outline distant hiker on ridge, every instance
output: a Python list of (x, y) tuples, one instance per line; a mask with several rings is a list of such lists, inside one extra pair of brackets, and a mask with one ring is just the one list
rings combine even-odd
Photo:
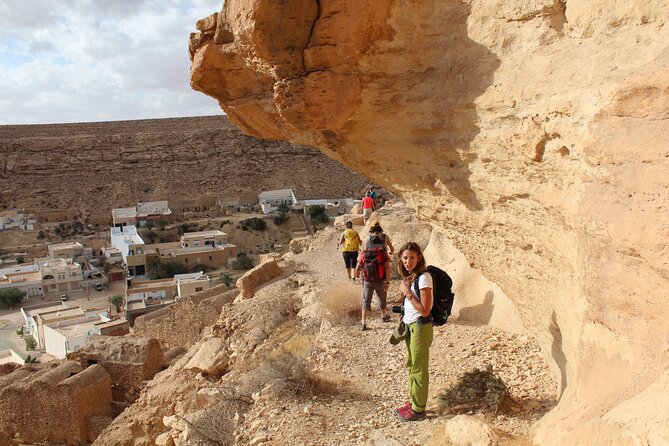
[(363, 213), (364, 225), (366, 225), (369, 219), (374, 211), (374, 202), (371, 197), (371, 193), (372, 192), (368, 191), (362, 199), (362, 207)]
[(348, 279), (355, 281), (354, 271), (358, 260), (358, 254), (362, 241), (357, 231), (353, 229), (353, 225), (351, 221), (346, 221), (346, 228), (339, 239), (337, 247), (342, 247), (342, 252), (346, 269), (347, 271)]
[(373, 202), (373, 207), (376, 212), (379, 208), (379, 205), (377, 193), (373, 188), (370, 188), (369, 193), (370, 191), (370, 197), (372, 198)]

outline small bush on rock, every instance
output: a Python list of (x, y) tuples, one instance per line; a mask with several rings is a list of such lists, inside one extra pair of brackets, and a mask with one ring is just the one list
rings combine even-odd
[(316, 373), (311, 370), (304, 356), (284, 351), (269, 359), (263, 366), (261, 373), (267, 382), (271, 382), (280, 383), (281, 391), (299, 398), (309, 397), (314, 395), (325, 394), (334, 394), (337, 392), (336, 387), (333, 383), (321, 377)]
[(475, 410), (495, 413), (508, 407), (513, 400), (506, 385), (500, 377), (493, 373), (492, 365), (487, 365), (485, 370), (481, 370), (476, 368), (472, 371), (464, 373), (457, 383), (452, 387), (443, 392), (439, 397), (441, 411), (448, 413), (463, 413)]

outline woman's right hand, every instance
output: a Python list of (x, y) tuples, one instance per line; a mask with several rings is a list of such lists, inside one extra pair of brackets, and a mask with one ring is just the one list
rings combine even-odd
[(403, 296), (406, 296), (411, 292), (409, 287), (405, 281), (401, 281), (399, 287), (400, 291), (402, 292)]

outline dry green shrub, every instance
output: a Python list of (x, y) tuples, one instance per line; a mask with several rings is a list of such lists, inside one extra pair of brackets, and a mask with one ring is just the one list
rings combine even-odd
[(347, 325), (356, 322), (359, 318), (361, 304), (362, 288), (360, 284), (343, 283), (325, 290), (319, 297), (320, 303), (325, 313), (325, 319), (333, 325)]
[(314, 395), (328, 394), (332, 394), (336, 393), (336, 387), (334, 383), (319, 376), (318, 374), (311, 370), (305, 358), (288, 352), (282, 352), (277, 355), (269, 359), (263, 366), (263, 370), (268, 382), (272, 381), (281, 385), (281, 391), (299, 398), (307, 398)]
[(456, 384), (442, 393), (439, 397), (441, 411), (447, 413), (462, 413), (476, 410), (495, 413), (508, 408), (513, 400), (506, 385), (500, 377), (493, 373), (492, 365), (487, 365), (485, 371), (477, 368), (472, 371), (464, 373)]
[(320, 376), (316, 372), (312, 371), (308, 361), (309, 354), (313, 352), (314, 347), (315, 333), (305, 331), (297, 324), (287, 324), (276, 332), (274, 337), (281, 342), (269, 355), (256, 372), (257, 376), (259, 387), (269, 384), (273, 384), (276, 391), (299, 398), (322, 394), (334, 394), (337, 386), (332, 382)]
[(194, 434), (189, 444), (196, 446), (231, 446), (235, 444), (234, 433), (236, 428), (235, 413), (245, 413), (254, 401), (234, 386), (228, 385), (224, 386), (216, 386), (216, 403), (188, 416), (188, 418), (179, 417), (188, 424)]
[(235, 412), (232, 407), (224, 402), (220, 402), (201, 413), (191, 417), (192, 421), (187, 420), (183, 418), (190, 426), (195, 438), (190, 441), (195, 444), (223, 446), (231, 446), (235, 444), (234, 437), (234, 433), (236, 426), (234, 419)]

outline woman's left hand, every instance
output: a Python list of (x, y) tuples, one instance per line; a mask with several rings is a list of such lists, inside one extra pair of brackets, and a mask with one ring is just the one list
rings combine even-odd
[(399, 287), (400, 290), (404, 296), (406, 296), (411, 292), (409, 287), (406, 283), (405, 281), (401, 281)]

